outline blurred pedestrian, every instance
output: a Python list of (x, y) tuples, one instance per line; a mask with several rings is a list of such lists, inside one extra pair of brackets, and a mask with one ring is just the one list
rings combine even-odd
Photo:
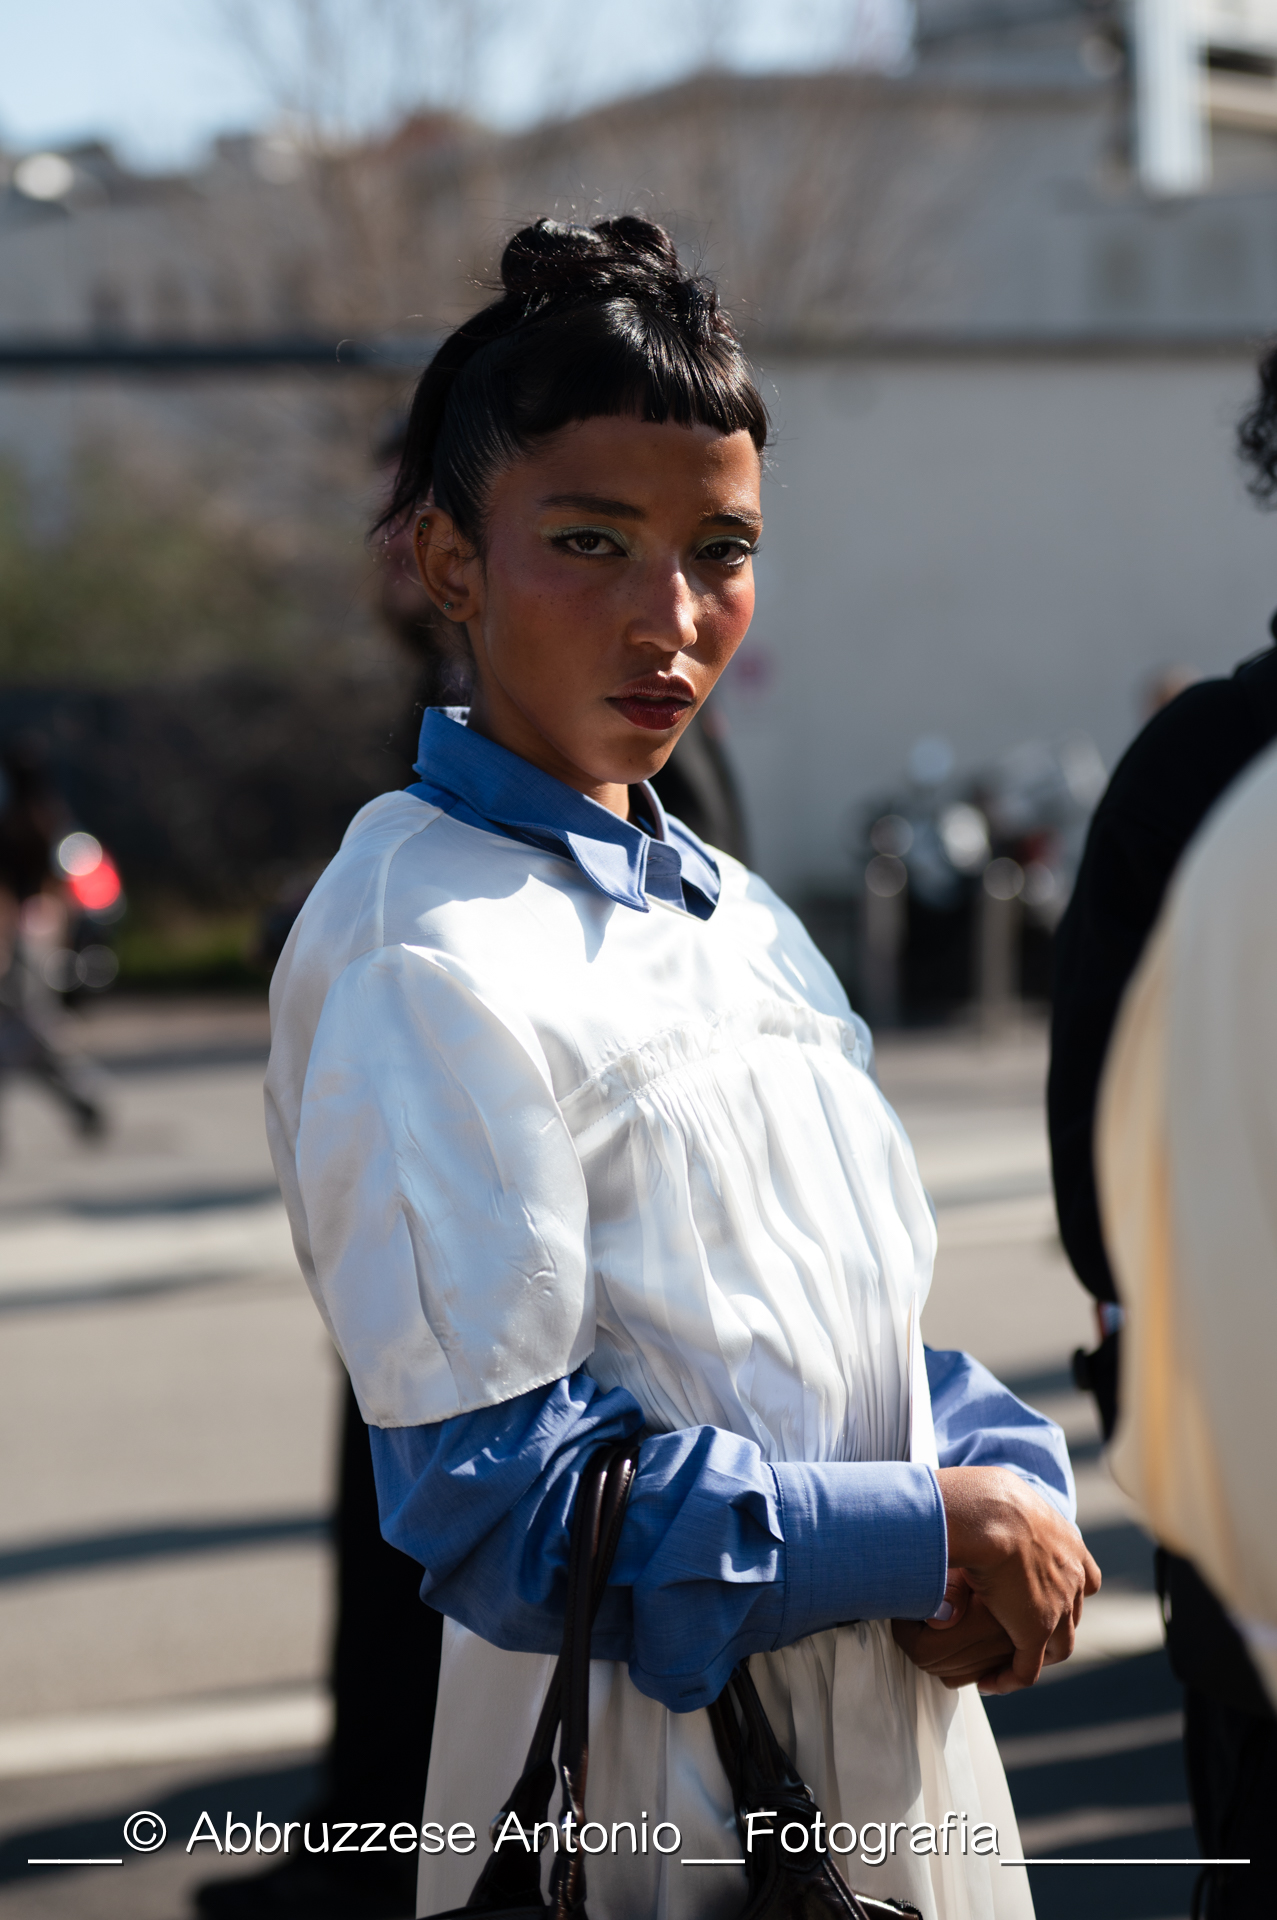
[[(1100, 1078), (1122, 997), (1139, 962), (1181, 857), (1213, 805), (1277, 736), (1277, 650), (1271, 647), (1243, 662), (1229, 679), (1196, 680), (1157, 711), (1122, 758), (1095, 813), (1072, 897), (1057, 934), (1048, 1105), (1054, 1184), (1061, 1236), (1074, 1270), (1096, 1300), (1099, 1346), (1074, 1358), (1078, 1383), (1094, 1392), (1106, 1439), (1113, 1435), (1119, 1412), (1119, 1360), (1122, 1312), (1099, 1215), (1092, 1142)], [(1186, 1762), (1198, 1834), (1204, 1848), (1217, 1825), (1218, 1781), (1234, 1778), (1240, 1752), (1277, 1747), (1277, 1721), (1245, 1646), (1214, 1593), (1188, 1557), (1164, 1547), (1156, 1555), (1171, 1666), (1186, 1690)], [(1239, 430), (1240, 452), (1252, 469), (1251, 490), (1265, 504), (1277, 499), (1277, 353), (1274, 349), (1261, 364), (1259, 397)]]
[[(1273, 980), (1277, 941), (1277, 748), (1270, 748), (1212, 815), (1186, 857), (1124, 1003), (1104, 1073), (1095, 1153), (1104, 1227), (1126, 1312), (1120, 1375), (1121, 1411), (1111, 1457), (1115, 1477), (1138, 1501), (1158, 1537), (1189, 1557), (1224, 1600), (1277, 1705), (1277, 1406), (1271, 1377), (1277, 1346), (1277, 1006)], [(1252, 1863), (1207, 1870), (1194, 1911), (1208, 1920), (1269, 1920), (1277, 1910), (1277, 1861), (1272, 1846), (1277, 1798), (1277, 1738), (1270, 1720), (1213, 1704), (1188, 1745), (1199, 1840), (1205, 1855)]]
[(105, 1115), (84, 1068), (57, 1046), (49, 1021), (55, 998), (36, 963), (38, 922), (50, 920), (65, 929), (68, 911), (53, 859), (55, 845), (70, 831), (72, 820), (48, 771), (44, 752), (33, 742), (14, 742), (0, 751), (0, 1082), (16, 1071), (36, 1079), (64, 1106), (81, 1136), (96, 1137), (105, 1128)]

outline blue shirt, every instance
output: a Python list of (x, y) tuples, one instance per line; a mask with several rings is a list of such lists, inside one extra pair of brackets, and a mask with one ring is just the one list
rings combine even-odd
[[(947, 1572), (947, 1535), (938, 1485), (930, 1467), (904, 1462), (768, 1463), (754, 1442), (712, 1426), (647, 1437), (594, 1642), (596, 1656), (625, 1660), (638, 1688), (675, 1710), (691, 1710), (714, 1700), (737, 1661), (851, 1619), (930, 1617), (942, 1600)], [(603, 1390), (584, 1370), (508, 1401), (428, 1426), (370, 1430), (383, 1535), (423, 1565), (422, 1598), (496, 1645), (516, 1650), (556, 1652), (561, 1637), (572, 1504), (583, 1466), (599, 1443), (641, 1431), (642, 1408), (624, 1389)], [(597, 890), (629, 909), (646, 910), (646, 892), (708, 918), (719, 895), (713, 856), (643, 788), (658, 839), (636, 828), (436, 709), (426, 713), (415, 794), (473, 825), (567, 855)], [(1011, 1467), (1071, 1519), (1075, 1501), (1067, 1450), (1059, 1428), (1018, 1401), (969, 1355), (926, 1354), (940, 1464)]]
[(466, 726), (467, 708), (427, 709), (419, 737), (418, 782), (407, 791), (469, 824), (569, 857), (600, 892), (626, 907), (647, 913), (649, 896), (682, 908), (702, 919), (711, 915), (721, 893), (719, 869), (709, 849), (682, 823), (666, 815), (654, 790), (645, 783), (632, 791), (651, 826), (629, 822)]

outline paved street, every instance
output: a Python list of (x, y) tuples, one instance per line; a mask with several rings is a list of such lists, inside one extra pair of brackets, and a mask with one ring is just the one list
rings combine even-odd
[[(120, 1001), (103, 1003), (76, 1031), (101, 1070), (115, 1125), (102, 1144), (78, 1143), (38, 1089), (9, 1089), (0, 1112), (0, 1433), (6, 1465), (0, 1523), (0, 1920), (182, 1919), (188, 1886), (217, 1867), (180, 1850), (203, 1806), (289, 1817), (312, 1791), (328, 1710), (322, 1687), (331, 1600), (327, 1539), (338, 1371), (294, 1266), (262, 1132), (260, 1087), (267, 1037), (260, 1004)], [(1044, 1037), (1032, 1026), (993, 1043), (954, 1035), (894, 1038), (881, 1049), (882, 1081), (912, 1132), (941, 1220), (941, 1257), (924, 1327), (931, 1345), (966, 1345), (1065, 1425), (1075, 1455), (1084, 1528), (1105, 1570), (1105, 1594), (1088, 1610), (1077, 1661), (1029, 1694), (992, 1704), (1029, 1855), (1183, 1857), (1194, 1851), (1178, 1744), (1179, 1697), (1161, 1652), (1147, 1545), (1103, 1469), (1090, 1405), (1070, 1388), (1067, 1354), (1091, 1334), (1088, 1310), (1055, 1241), (1041, 1112)], [(1181, 1920), (1192, 1875), (1182, 1867), (1035, 1867), (1031, 1871), (1040, 1920), (1084, 1911), (1095, 1920)], [(162, 1814), (173, 1837), (153, 1858), (120, 1846), (123, 1817), (145, 1807)], [(123, 1867), (28, 1868), (27, 1858), (120, 1855)]]

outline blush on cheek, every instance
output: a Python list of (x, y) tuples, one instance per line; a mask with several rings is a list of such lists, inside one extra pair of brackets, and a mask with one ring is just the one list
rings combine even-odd
[(721, 673), (743, 641), (751, 625), (755, 603), (755, 594), (752, 582), (740, 586), (721, 607), (717, 619), (707, 621), (702, 628), (702, 636), (711, 643), (707, 649), (711, 670), (716, 677)]

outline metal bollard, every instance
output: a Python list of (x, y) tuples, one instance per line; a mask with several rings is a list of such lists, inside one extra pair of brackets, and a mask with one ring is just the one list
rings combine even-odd
[(1024, 872), (1016, 861), (1002, 856), (989, 862), (984, 871), (978, 911), (977, 1000), (980, 1025), (988, 1033), (1005, 1025), (1019, 996), (1019, 939)]
[(893, 854), (879, 854), (870, 860), (865, 870), (864, 923), (862, 986), (865, 1016), (871, 1027), (889, 1027), (898, 1023), (900, 1011), (900, 959), (904, 944), (907, 919), (907, 871), (904, 861)]

